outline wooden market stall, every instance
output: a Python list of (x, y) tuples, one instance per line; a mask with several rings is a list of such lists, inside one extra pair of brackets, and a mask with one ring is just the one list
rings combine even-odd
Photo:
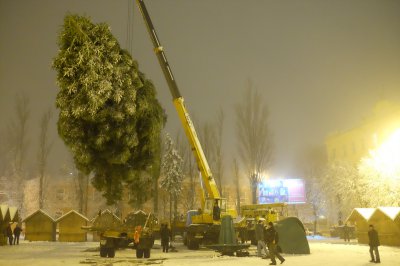
[(10, 214), (8, 205), (3, 204), (1, 205), (0, 206), (0, 246), (2, 245), (6, 245), (8, 240), (7, 239), (3, 232), (5, 232), (5, 231), (11, 220), (10, 218)]
[(72, 210), (57, 219), (56, 222), (58, 224), (59, 236), (58, 241), (63, 242), (83, 242), (87, 240), (87, 232), (80, 227), (87, 226), (89, 220), (84, 216), (74, 210)]
[(56, 224), (53, 218), (42, 210), (37, 210), (37, 211), (28, 216), (23, 221), (25, 224), (25, 240), (34, 241), (56, 241)]
[(354, 225), (356, 229), (356, 236), (358, 240), (358, 243), (363, 244), (368, 244), (368, 231), (369, 223), (368, 221), (373, 214), (376, 210), (375, 208), (355, 208), (351, 213), (349, 217), (346, 219), (346, 223), (349, 223), (349, 225)]
[(400, 228), (396, 221), (400, 214), (400, 207), (378, 207), (369, 220), (368, 223), (373, 225), (378, 232), (381, 245), (400, 246)]

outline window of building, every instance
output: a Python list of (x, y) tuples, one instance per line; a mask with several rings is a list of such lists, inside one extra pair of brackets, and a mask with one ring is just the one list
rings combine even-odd
[(64, 193), (65, 195), (65, 190), (61, 188), (62, 189), (57, 189), (56, 194), (57, 201), (58, 200), (64, 200), (64, 195), (65, 197)]

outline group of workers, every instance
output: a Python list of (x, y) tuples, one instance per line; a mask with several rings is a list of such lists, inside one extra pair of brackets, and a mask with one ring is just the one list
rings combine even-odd
[(8, 238), (9, 244), (10, 245), (19, 245), (19, 241), (20, 235), (22, 231), (21, 226), (17, 224), (13, 230), (11, 226), (12, 224), (11, 222), (7, 227), (4, 232), (4, 235)]

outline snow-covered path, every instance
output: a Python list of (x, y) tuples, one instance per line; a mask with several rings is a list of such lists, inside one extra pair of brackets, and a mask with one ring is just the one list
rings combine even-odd
[[(208, 250), (190, 251), (181, 245), (177, 245), (178, 252), (163, 253), (158, 247), (157, 242), (154, 249), (152, 250), (151, 259), (136, 259), (133, 250), (129, 249), (117, 251), (116, 257), (112, 259), (100, 258), (97, 249), (98, 243), (91, 242), (83, 243), (35, 242), (28, 242), (22, 241), (19, 246), (0, 246), (0, 266), (28, 266), (89, 265), (114, 266), (139, 265), (165, 265), (172, 266), (187, 265), (191, 266), (202, 265), (222, 265), (230, 266), (243, 265), (247, 266), (264, 265), (268, 265), (271, 261), (267, 259), (262, 259), (255, 256), (256, 251), (255, 247), (251, 247), (250, 252), (251, 256), (241, 258), (235, 257), (221, 256), (213, 251)], [(336, 239), (326, 239), (324, 240), (310, 240), (311, 255), (294, 255), (284, 254), (286, 261), (283, 265), (310, 266), (318, 265), (327, 266), (335, 266), (339, 265), (358, 266), (375, 265), (368, 262), (369, 260), (368, 246), (364, 245), (359, 245), (355, 243), (345, 244), (341, 241)], [(382, 246), (380, 250), (382, 262), (381, 265), (400, 266), (400, 248)]]

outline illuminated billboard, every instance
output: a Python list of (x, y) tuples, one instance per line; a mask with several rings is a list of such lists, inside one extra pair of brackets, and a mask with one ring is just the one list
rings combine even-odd
[(269, 179), (260, 183), (258, 188), (259, 194), (259, 203), (267, 203), (286, 202), (290, 204), (299, 203), (305, 203), (306, 200), (305, 195), (305, 187), (304, 180), (300, 179)]

